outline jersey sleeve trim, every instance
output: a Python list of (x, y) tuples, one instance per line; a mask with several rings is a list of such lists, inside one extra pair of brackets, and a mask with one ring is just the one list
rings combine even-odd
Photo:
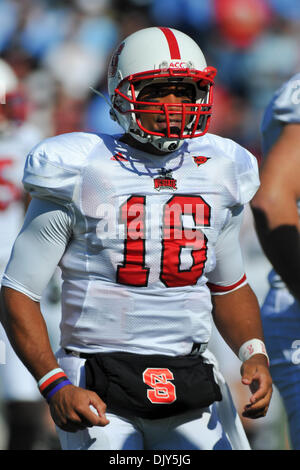
[(220, 295), (225, 294), (229, 292), (231, 292), (245, 285), (247, 282), (246, 274), (244, 274), (240, 280), (233, 284), (226, 286), (219, 285), (208, 282), (207, 285), (208, 286), (210, 290), (212, 295)]
[(36, 302), (40, 302), (41, 298), (41, 295), (36, 294), (29, 290), (23, 285), (19, 282), (4, 274), (1, 283), (2, 286), (8, 287), (22, 293), (31, 299)]
[(45, 139), (33, 148), (27, 157), (22, 181), (25, 189), (33, 196), (51, 200), (61, 204), (72, 203), (73, 199), (81, 180), (80, 176), (88, 160), (89, 155), (101, 141), (100, 137), (91, 133), (73, 133), (63, 134)]

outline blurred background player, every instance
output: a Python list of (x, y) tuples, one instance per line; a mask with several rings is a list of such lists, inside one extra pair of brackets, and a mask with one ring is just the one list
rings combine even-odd
[(300, 72), (283, 85), (275, 94), (265, 112), (262, 124), (263, 152), (265, 158), (261, 173), (261, 186), (252, 203), (257, 232), (265, 253), (274, 267), (269, 276), (270, 290), (262, 309), (262, 317), (267, 348), (270, 355), (271, 372), (274, 380), (283, 398), (289, 420), (290, 434), (293, 449), (300, 449), (300, 407), (299, 402), (300, 380), (300, 242), (299, 234), (300, 188)]
[[(29, 200), (29, 196), (23, 192), (22, 180), (25, 157), (34, 144), (42, 138), (42, 134), (36, 126), (27, 121), (29, 104), (24, 91), (12, 67), (2, 59), (0, 59), (0, 82), (2, 97), (0, 108), (0, 255), (0, 273), (2, 274), (8, 260), (13, 242), (23, 222), (24, 216)], [(16, 355), (7, 340), (6, 335), (1, 324), (0, 331), (0, 339), (5, 343), (3, 363), (0, 367), (0, 394), (5, 404), (6, 441), (5, 446), (9, 449), (31, 449), (37, 446), (43, 446), (47, 431), (47, 415), (48, 411), (40, 397), (35, 384), (31, 376)], [(53, 297), (52, 288), (49, 287), (48, 294)], [(44, 304), (49, 304), (49, 299), (45, 297)]]

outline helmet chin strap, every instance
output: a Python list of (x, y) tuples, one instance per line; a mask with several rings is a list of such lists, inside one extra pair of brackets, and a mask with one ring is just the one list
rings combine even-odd
[(166, 152), (166, 153), (175, 151), (179, 149), (183, 144), (183, 140), (179, 139), (170, 139), (163, 137), (151, 135), (145, 135), (143, 136), (134, 132), (134, 131), (129, 130), (130, 135), (135, 139), (142, 143), (146, 144), (148, 143), (152, 145), (156, 149), (162, 152)]
[(175, 140), (163, 138), (163, 137), (152, 136), (150, 137), (155, 137), (149, 142), (156, 148), (164, 152), (172, 152), (178, 150), (183, 144), (183, 140)]

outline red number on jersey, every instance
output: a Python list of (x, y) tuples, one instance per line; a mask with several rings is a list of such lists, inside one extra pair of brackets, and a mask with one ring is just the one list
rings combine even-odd
[[(195, 225), (210, 226), (210, 206), (199, 196), (176, 195), (169, 200), (164, 207), (163, 220), (161, 272), (160, 278), (166, 287), (176, 287), (196, 284), (202, 274), (207, 257), (207, 238), (201, 230), (196, 228), (183, 229), (182, 216), (191, 216)], [(121, 220), (126, 228), (126, 237), (124, 247), (124, 259), (123, 264), (117, 267), (117, 283), (141, 287), (147, 286), (149, 274), (149, 269), (145, 264), (145, 196), (131, 196), (121, 207)], [(192, 260), (192, 266), (188, 269), (180, 269), (181, 259), (181, 253), (184, 248), (190, 249)]]
[(123, 264), (118, 266), (117, 271), (117, 282), (123, 284), (141, 287), (147, 285), (149, 272), (149, 268), (145, 267), (145, 196), (131, 196), (120, 208), (120, 217), (126, 228), (126, 237), (124, 249), (124, 260)]
[(152, 389), (147, 391), (147, 396), (150, 401), (155, 404), (169, 404), (173, 403), (176, 399), (176, 390), (174, 385), (169, 381), (174, 379), (173, 373), (167, 368), (163, 369), (157, 368), (147, 368), (143, 373), (143, 380), (145, 384), (150, 386)]
[[(210, 206), (199, 196), (184, 196), (176, 195), (167, 202), (164, 209), (164, 219), (163, 235), (162, 266), (160, 279), (168, 287), (176, 287), (196, 284), (202, 274), (207, 257), (207, 238), (200, 229), (193, 228), (183, 229), (182, 216), (191, 216), (195, 225), (209, 226), (210, 222)], [(180, 270), (180, 261), (181, 253), (184, 248), (190, 249), (193, 263), (190, 269)]]

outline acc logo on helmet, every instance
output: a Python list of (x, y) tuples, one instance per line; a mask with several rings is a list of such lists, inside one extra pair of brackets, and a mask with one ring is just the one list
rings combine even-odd
[(187, 68), (187, 66), (186, 62), (180, 61), (172, 61), (169, 66), (169, 68), (183, 68), (183, 69)]

